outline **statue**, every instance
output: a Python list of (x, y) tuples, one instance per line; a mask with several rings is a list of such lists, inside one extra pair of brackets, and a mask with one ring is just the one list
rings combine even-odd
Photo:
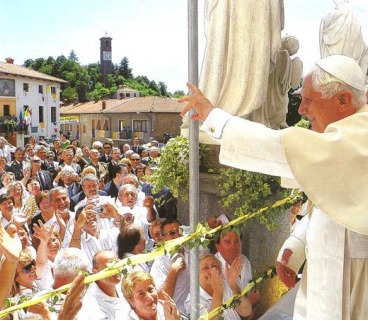
[(286, 123), (286, 115), (288, 111), (288, 104), (289, 100), (288, 95), (290, 88), (296, 89), (299, 87), (303, 69), (303, 64), (298, 57), (292, 59), (291, 57), (296, 54), (299, 48), (299, 41), (294, 37), (289, 35), (282, 38), (282, 45), (277, 55), (276, 66), (269, 78), (268, 85), (267, 102), (266, 107), (270, 128), (277, 129), (289, 127)]
[[(281, 44), (281, 33), (284, 23), (284, 11), (283, 0), (205, 0), (205, 33), (207, 42), (198, 86), (214, 105), (225, 109), (232, 114), (269, 125), (264, 107), (266, 103), (268, 79), (276, 64), (277, 54)], [(188, 120), (185, 116), (180, 132), (185, 136), (188, 125)], [(205, 138), (206, 134), (200, 133), (200, 140), (210, 144), (214, 144), (213, 140)]]
[(365, 44), (361, 30), (361, 26), (354, 13), (350, 8), (348, 0), (334, 0), (336, 6), (335, 10), (329, 13), (322, 19), (320, 27), (320, 50), (322, 58), (334, 54), (340, 54), (348, 56), (356, 60), (359, 64), (364, 72), (367, 73), (368, 57), (368, 52), (366, 44)]
[(267, 81), (271, 68), (276, 64), (276, 55), (281, 45), (281, 30), (283, 26), (283, 1), (277, 0), (249, 0), (245, 1), (231, 0), (207, 0), (205, 4), (205, 30), (207, 42), (199, 83), (200, 88), (213, 104), (220, 107), (225, 106), (231, 114), (247, 118), (256, 109), (266, 101)]

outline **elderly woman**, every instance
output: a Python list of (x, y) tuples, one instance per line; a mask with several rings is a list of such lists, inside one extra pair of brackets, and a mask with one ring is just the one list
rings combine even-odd
[[(226, 273), (227, 279), (223, 280), (221, 270), (222, 264), (213, 254), (207, 253), (200, 256), (200, 273), (199, 277), (200, 285), (200, 314), (202, 317), (219, 307), (229, 298), (237, 293), (239, 289), (235, 289), (237, 274), (236, 276)], [(234, 308), (228, 308), (222, 313), (213, 316), (212, 319), (219, 319), (222, 317), (226, 320), (237, 320), (248, 316), (251, 314), (252, 308), (251, 304), (247, 298), (242, 297), (239, 305)], [(191, 301), (189, 293), (187, 300), (185, 302), (185, 310), (189, 315), (190, 309)]]
[(154, 281), (151, 275), (142, 271), (136, 271), (131, 273), (122, 280), (122, 291), (125, 298), (131, 306), (131, 309), (128, 314), (129, 315), (121, 316), (128, 320), (179, 320), (180, 316), (175, 304), (169, 296), (165, 293), (163, 291), (159, 293), (156, 290)]

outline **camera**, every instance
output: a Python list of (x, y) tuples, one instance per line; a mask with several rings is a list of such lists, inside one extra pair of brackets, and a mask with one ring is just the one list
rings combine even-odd
[(145, 196), (151, 196), (152, 194), (152, 188), (151, 187), (147, 187), (145, 191)]
[(98, 206), (93, 208), (94, 211), (99, 215), (103, 214), (104, 212), (105, 214), (105, 208), (101, 205)]

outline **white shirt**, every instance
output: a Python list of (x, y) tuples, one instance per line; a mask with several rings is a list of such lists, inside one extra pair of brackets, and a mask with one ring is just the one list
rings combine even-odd
[(7, 160), (7, 162), (11, 162), (11, 153), (14, 153), (16, 149), (16, 147), (11, 147), (8, 145), (4, 145), (4, 147), (2, 148), (0, 148), (0, 156), (2, 156), (6, 158)]
[[(200, 286), (200, 303), (199, 301), (200, 309), (200, 317), (204, 316), (211, 311), (212, 300), (212, 296), (211, 296)], [(226, 309), (223, 313), (224, 320), (239, 320), (241, 319), (239, 315), (235, 309)], [(227, 282), (223, 278), (223, 303), (229, 298), (233, 296), (234, 294), (231, 289)], [(185, 302), (185, 309), (187, 313), (189, 316), (192, 302), (189, 294)]]
[[(72, 236), (74, 230), (75, 216), (75, 212), (73, 212), (69, 211), (69, 219), (67, 223), (66, 224), (66, 229), (64, 239), (62, 244), (62, 248), (66, 248), (69, 247), (69, 246)], [(58, 225), (57, 222), (56, 225)]]
[(92, 262), (93, 256), (98, 252), (102, 250), (108, 250), (112, 251), (117, 254), (117, 239), (119, 232), (118, 228), (115, 227), (110, 229), (100, 229), (100, 233), (98, 238), (89, 234), (85, 232), (81, 235), (81, 249), (86, 255), (89, 261)]
[(116, 314), (121, 314), (125, 310), (127, 316), (130, 307), (126, 301), (123, 297), (112, 297), (104, 293), (95, 282), (91, 283), (86, 292), (82, 301), (82, 308), (78, 314), (78, 319), (83, 320), (116, 320)]
[[(179, 311), (185, 313), (184, 303), (189, 293), (190, 289), (190, 274), (188, 249), (184, 248), (184, 257), (186, 268), (178, 273), (177, 281), (176, 281), (174, 293), (172, 297), (173, 300), (176, 304)], [(170, 269), (172, 264), (171, 259), (171, 255), (170, 254), (159, 257), (155, 260), (151, 268), (151, 272), (150, 273), (154, 279), (156, 287), (158, 290), (162, 288), (165, 282)], [(178, 255), (177, 253), (173, 256)]]
[[(249, 261), (245, 255), (241, 254), (242, 266), (241, 274), (237, 282), (238, 287), (239, 286), (240, 290), (242, 290), (249, 284), (252, 279), (252, 276), (251, 265)], [(225, 276), (226, 267), (229, 267), (229, 265), (218, 251), (215, 255), (220, 261), (222, 265), (222, 273), (225, 278)]]

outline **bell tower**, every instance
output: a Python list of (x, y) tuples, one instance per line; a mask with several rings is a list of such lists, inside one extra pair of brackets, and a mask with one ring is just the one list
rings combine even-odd
[(105, 37), (100, 38), (100, 61), (102, 80), (105, 85), (107, 84), (107, 75), (112, 73), (112, 44), (111, 46), (112, 39), (111, 37), (107, 37), (107, 33), (106, 32)]

